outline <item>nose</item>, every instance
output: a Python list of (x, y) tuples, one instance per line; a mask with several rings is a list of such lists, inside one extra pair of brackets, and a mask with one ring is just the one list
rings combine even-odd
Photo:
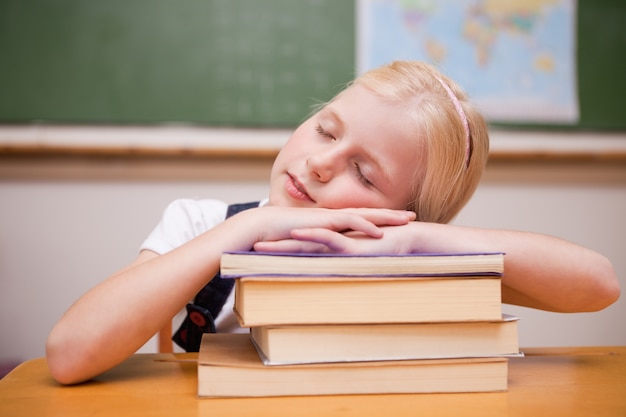
[(306, 163), (311, 172), (313, 177), (319, 181), (325, 183), (329, 181), (333, 176), (334, 172), (337, 168), (338, 159), (333, 157), (331, 152), (321, 152), (316, 154), (315, 154), (308, 157)]

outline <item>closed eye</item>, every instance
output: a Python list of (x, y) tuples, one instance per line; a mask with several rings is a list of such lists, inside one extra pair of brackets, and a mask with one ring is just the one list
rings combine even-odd
[(325, 130), (324, 129), (321, 125), (322, 124), (317, 124), (316, 129), (317, 133), (326, 138), (328, 138), (332, 140), (336, 140), (336, 138), (331, 134)]
[(358, 180), (368, 187), (373, 187), (374, 185), (372, 182), (367, 179), (363, 173), (358, 163), (354, 163), (354, 166), (355, 170)]

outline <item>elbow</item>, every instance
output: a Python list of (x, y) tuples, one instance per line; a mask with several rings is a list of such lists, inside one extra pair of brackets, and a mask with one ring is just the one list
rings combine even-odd
[(615, 274), (614, 278), (604, 285), (602, 292), (602, 302), (597, 310), (601, 310), (608, 307), (614, 303), (620, 298), (621, 292), (619, 281)]
[(596, 268), (593, 272), (593, 286), (587, 293), (589, 298), (587, 306), (582, 310), (589, 312), (599, 311), (608, 307), (617, 301), (621, 294), (621, 290), (619, 280), (615, 270), (611, 262), (603, 256), (602, 259), (596, 263)]
[(71, 344), (71, 339), (63, 337), (58, 329), (53, 329), (46, 342), (46, 359), (49, 370), (53, 378), (62, 385), (70, 385), (80, 383), (89, 379), (89, 376), (84, 374), (84, 367), (80, 364), (86, 362)]
[(597, 312), (609, 307), (617, 301), (621, 294), (621, 289), (616, 279), (615, 282), (607, 283), (594, 292), (593, 298), (589, 300), (588, 304), (578, 310), (574, 310), (573, 312)]
[(46, 342), (46, 355), (47, 363), (51, 376), (59, 383), (65, 385), (71, 385), (85, 382), (109, 370), (121, 362), (141, 346), (132, 346), (123, 348), (119, 346), (126, 346), (122, 343), (111, 343), (111, 334), (96, 334), (85, 331), (78, 331), (72, 327), (59, 323), (51, 332)]

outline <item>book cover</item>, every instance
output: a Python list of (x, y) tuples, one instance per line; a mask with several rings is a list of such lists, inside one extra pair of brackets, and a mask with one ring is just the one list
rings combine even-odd
[(386, 276), (429, 276), (502, 275), (504, 268), (504, 253), (426, 254), (386, 255), (359, 255), (300, 253), (273, 253), (246, 251), (242, 252), (225, 252), (221, 258), (221, 278), (234, 278), (258, 276), (360, 276), (364, 277), (371, 276), (377, 277)]
[(336, 364), (324, 364), (264, 366), (247, 334), (204, 334), (198, 360), (198, 397), (254, 397), (314, 395), (417, 393), (476, 392), (505, 391), (507, 387), (507, 358), (485, 358), (403, 361), (355, 362)]

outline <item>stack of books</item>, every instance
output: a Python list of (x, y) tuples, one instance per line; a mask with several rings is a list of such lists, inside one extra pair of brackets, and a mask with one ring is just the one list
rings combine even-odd
[(502, 314), (501, 282), (504, 266), (504, 253), (486, 253), (366, 256), (356, 255), (283, 254), (251, 252), (235, 252), (222, 255), (221, 274), (223, 279), (235, 279), (235, 311), (242, 326), (251, 328), (250, 334), (204, 334), (200, 350), (198, 364), (198, 395), (202, 397), (235, 397), (356, 394), (469, 392), (506, 391), (507, 385), (508, 357), (519, 355), (517, 319)]

